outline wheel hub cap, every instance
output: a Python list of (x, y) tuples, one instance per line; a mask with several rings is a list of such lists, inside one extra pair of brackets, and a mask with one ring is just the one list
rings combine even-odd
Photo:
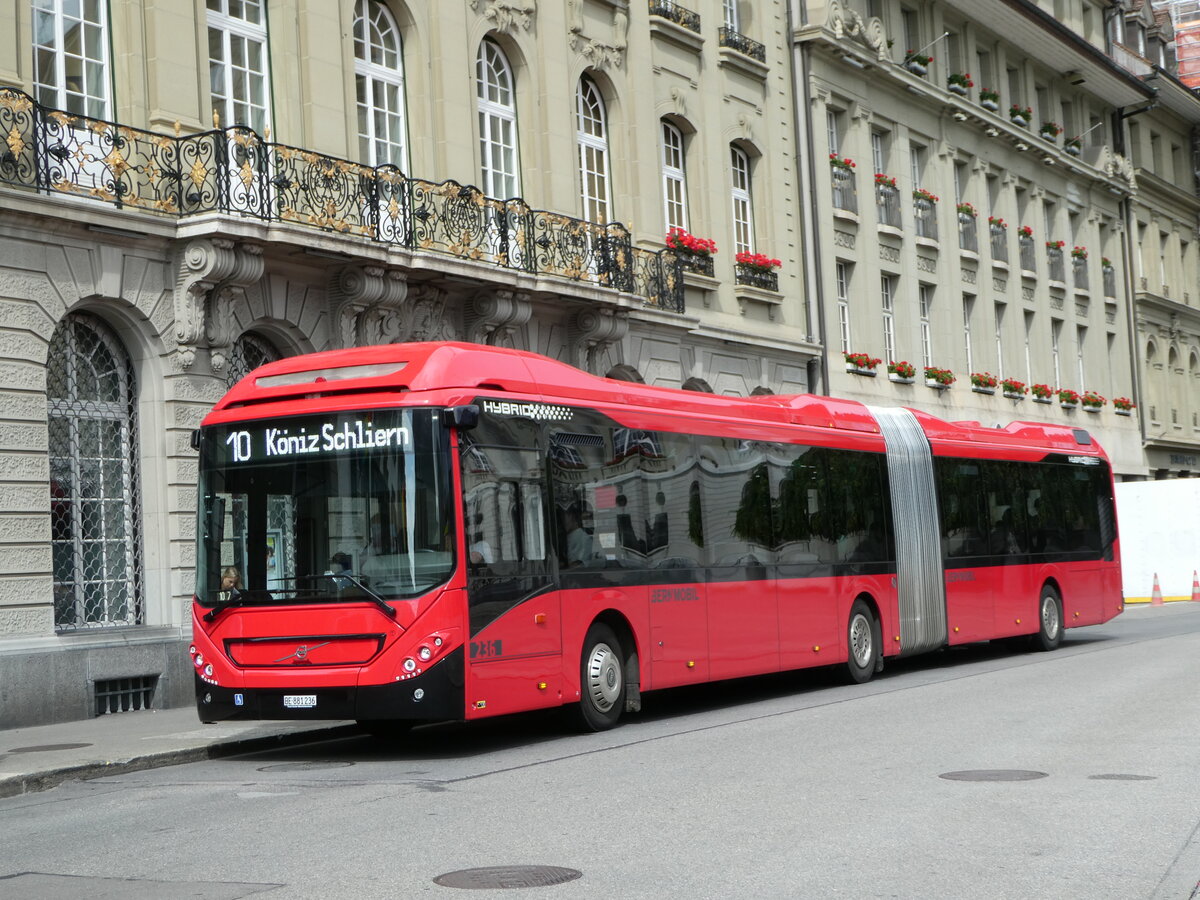
[(595, 708), (602, 712), (608, 712), (619, 699), (622, 683), (621, 672), (617, 656), (607, 644), (598, 644), (593, 650), (588, 662), (587, 673), (587, 687), (588, 693)]

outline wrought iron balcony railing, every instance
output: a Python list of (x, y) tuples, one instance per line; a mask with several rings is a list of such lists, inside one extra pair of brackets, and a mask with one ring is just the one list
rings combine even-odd
[(1065, 272), (1064, 255), (1062, 249), (1047, 248), (1048, 270), (1048, 276), (1050, 281), (1054, 282), (1065, 283)]
[(916, 236), (934, 240), (938, 240), (937, 209), (937, 202), (921, 198), (915, 198), (913, 208)]
[(651, 15), (659, 16), (665, 18), (686, 29), (698, 34), (701, 30), (701, 18), (699, 14), (689, 9), (683, 7), (669, 0), (649, 0), (649, 11)]
[(977, 220), (975, 216), (965, 213), (958, 213), (959, 245), (960, 249), (974, 253), (978, 253)]
[(738, 263), (735, 266), (735, 283), (759, 288), (769, 291), (778, 292), (778, 273), (773, 270), (768, 270), (755, 266)]
[(1081, 290), (1089, 290), (1089, 281), (1088, 266), (1086, 258), (1077, 258), (1073, 260), (1073, 275), (1074, 289)]
[(856, 179), (852, 170), (835, 166), (830, 169), (831, 175), (833, 207), (837, 209), (857, 214), (858, 210), (856, 183)]
[(765, 46), (728, 27), (722, 26), (719, 30), (719, 46), (732, 49), (744, 55), (763, 63), (766, 63), (766, 50)]
[(894, 187), (884, 184), (876, 184), (876, 200), (879, 224), (898, 229), (902, 227), (902, 218), (899, 197), (899, 191)]
[(993, 261), (1007, 264), (1009, 260), (1008, 238), (1007, 229), (1003, 225), (989, 224), (990, 238), (990, 250)]
[(552, 212), (532, 209), (520, 198), (502, 200), (488, 197), (476, 188), (453, 181), (437, 183), (408, 176), (392, 165), (374, 167), (268, 141), (247, 127), (235, 126), (183, 136), (161, 134), (46, 108), (21, 91), (0, 88), (0, 183), (47, 193), (65, 194), (180, 219), (213, 212), (298, 225), (412, 249), (490, 263), (501, 268), (570, 279), (640, 296), (648, 305), (675, 311), (683, 310), (683, 283), (677, 254), (633, 247), (630, 232), (620, 223), (597, 224)]
[(1018, 239), (1020, 263), (1021, 270), (1029, 272), (1037, 272), (1036, 260), (1035, 243), (1032, 237), (1022, 237)]

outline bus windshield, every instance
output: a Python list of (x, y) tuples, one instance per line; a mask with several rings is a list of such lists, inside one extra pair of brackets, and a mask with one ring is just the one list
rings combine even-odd
[(387, 409), (249, 421), (205, 428), (202, 435), (196, 593), (199, 602), (208, 606), (326, 602), (347, 599), (374, 601), (417, 596), (445, 581), (455, 566), (452, 490), (448, 436), (436, 410)]

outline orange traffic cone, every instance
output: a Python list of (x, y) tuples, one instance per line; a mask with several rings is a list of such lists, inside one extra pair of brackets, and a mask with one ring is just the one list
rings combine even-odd
[(1198, 578), (1197, 570), (1194, 570), (1191, 600), (1193, 602), (1200, 602), (1200, 578)]
[(1151, 606), (1162, 606), (1164, 603), (1157, 574), (1155, 572), (1154, 577)]

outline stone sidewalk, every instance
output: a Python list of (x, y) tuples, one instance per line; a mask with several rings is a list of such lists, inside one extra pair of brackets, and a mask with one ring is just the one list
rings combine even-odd
[(281, 722), (249, 721), (202, 725), (193, 706), (176, 709), (129, 712), (61, 724), (0, 730), (0, 798), (49, 789), (65, 781), (171, 765), (361, 733), (355, 724), (341, 721)]

